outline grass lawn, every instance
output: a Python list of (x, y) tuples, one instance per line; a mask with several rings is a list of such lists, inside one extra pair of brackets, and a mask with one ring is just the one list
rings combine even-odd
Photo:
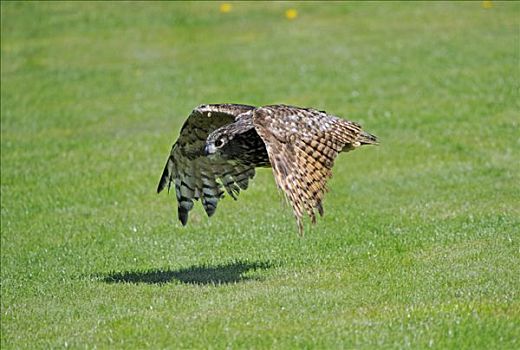
[[(489, 9), (480, 2), (448, 3), (232, 3), (231, 12), (219, 13), (219, 2), (185, 3), (1, 2), (1, 348), (39, 348), (349, 348), (520, 349), (520, 67), (520, 2), (492, 2)], [(290, 208), (284, 206), (270, 169), (262, 169), (237, 202), (225, 197), (210, 221), (198, 203), (184, 229), (177, 220), (174, 196), (154, 193), (171, 145), (190, 110), (199, 104), (221, 102), (256, 104), (284, 103), (319, 108), (358, 122), (381, 139), (380, 147), (366, 147), (339, 157), (325, 202), (325, 216), (300, 239)], [(289, 7), (298, 10), (293, 21), (284, 16)]]

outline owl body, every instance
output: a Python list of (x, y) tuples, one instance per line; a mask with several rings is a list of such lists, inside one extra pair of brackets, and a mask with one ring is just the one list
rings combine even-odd
[(202, 105), (193, 110), (183, 126), (180, 137), (174, 144), (159, 183), (158, 193), (167, 185), (175, 182), (179, 219), (185, 225), (194, 200), (200, 199), (207, 214), (211, 216), (215, 212), (217, 204), (224, 194), (223, 188), (236, 200), (240, 190), (247, 189), (249, 180), (255, 176), (255, 167), (272, 167), (277, 185), (285, 194), (293, 209), (300, 233), (303, 232), (302, 218), (306, 213), (315, 223), (316, 219), (315, 211), (323, 215), (322, 197), (327, 190), (326, 183), (332, 175), (332, 168), (336, 157), (340, 152), (349, 151), (365, 144), (377, 144), (377, 138), (363, 130), (359, 124), (313, 109), (282, 105), (271, 105), (260, 107), (230, 104)]

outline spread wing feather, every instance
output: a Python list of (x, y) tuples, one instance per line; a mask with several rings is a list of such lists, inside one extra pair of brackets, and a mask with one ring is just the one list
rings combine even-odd
[(265, 143), (277, 185), (285, 194), (293, 209), (297, 222), (300, 234), (303, 232), (302, 218), (306, 212), (314, 223), (316, 219), (315, 211), (323, 215), (322, 200), (327, 189), (326, 185), (328, 180), (332, 175), (332, 168), (336, 157), (339, 152), (357, 147), (367, 137), (358, 124), (332, 116), (320, 111), (280, 105), (259, 108), (254, 111), (253, 122), (258, 133)]
[(166, 186), (170, 187), (174, 182), (178, 207), (178, 216), (182, 224), (186, 226), (189, 211), (193, 208), (193, 201), (200, 199), (208, 216), (214, 215), (218, 202), (224, 193), (222, 186), (235, 200), (241, 189), (247, 189), (249, 180), (255, 175), (254, 166), (249, 166), (232, 164), (222, 160), (212, 159), (205, 156), (204, 151), (205, 142), (209, 134), (220, 127), (234, 122), (237, 116), (255, 108), (251, 106), (231, 104), (221, 104), (217, 105), (203, 105), (194, 109), (182, 127), (179, 138), (172, 148), (158, 185), (157, 192), (161, 192)]

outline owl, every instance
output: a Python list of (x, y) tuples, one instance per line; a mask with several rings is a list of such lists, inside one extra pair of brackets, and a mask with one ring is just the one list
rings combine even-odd
[(365, 145), (377, 144), (377, 137), (365, 131), (358, 124), (318, 110), (285, 105), (271, 105), (260, 107), (237, 104), (208, 104), (195, 108), (182, 126), (179, 138), (173, 145), (157, 188), (158, 193), (174, 184), (178, 207), (178, 217), (183, 226), (187, 224), (189, 212), (194, 207), (194, 200), (200, 200), (205, 211), (209, 217), (214, 214), (218, 203), (225, 191), (236, 200), (241, 190), (246, 190), (258, 167), (271, 167), (278, 188), (282, 190), (292, 208), (297, 224), (299, 233), (303, 234), (303, 217), (308, 214), (312, 223), (316, 223), (316, 213), (323, 215), (323, 200), (327, 187), (327, 181), (332, 177), (332, 168), (337, 155)]

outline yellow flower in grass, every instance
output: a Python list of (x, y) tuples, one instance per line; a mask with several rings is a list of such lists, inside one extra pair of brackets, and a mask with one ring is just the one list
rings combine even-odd
[(219, 7), (219, 11), (222, 13), (229, 13), (232, 9), (232, 5), (229, 3), (221, 3)]
[(293, 20), (297, 18), (298, 14), (298, 12), (294, 9), (287, 9), (285, 13), (285, 17), (289, 20)]
[(481, 6), (486, 9), (492, 8), (493, 6), (492, 1), (482, 1), (482, 2)]

